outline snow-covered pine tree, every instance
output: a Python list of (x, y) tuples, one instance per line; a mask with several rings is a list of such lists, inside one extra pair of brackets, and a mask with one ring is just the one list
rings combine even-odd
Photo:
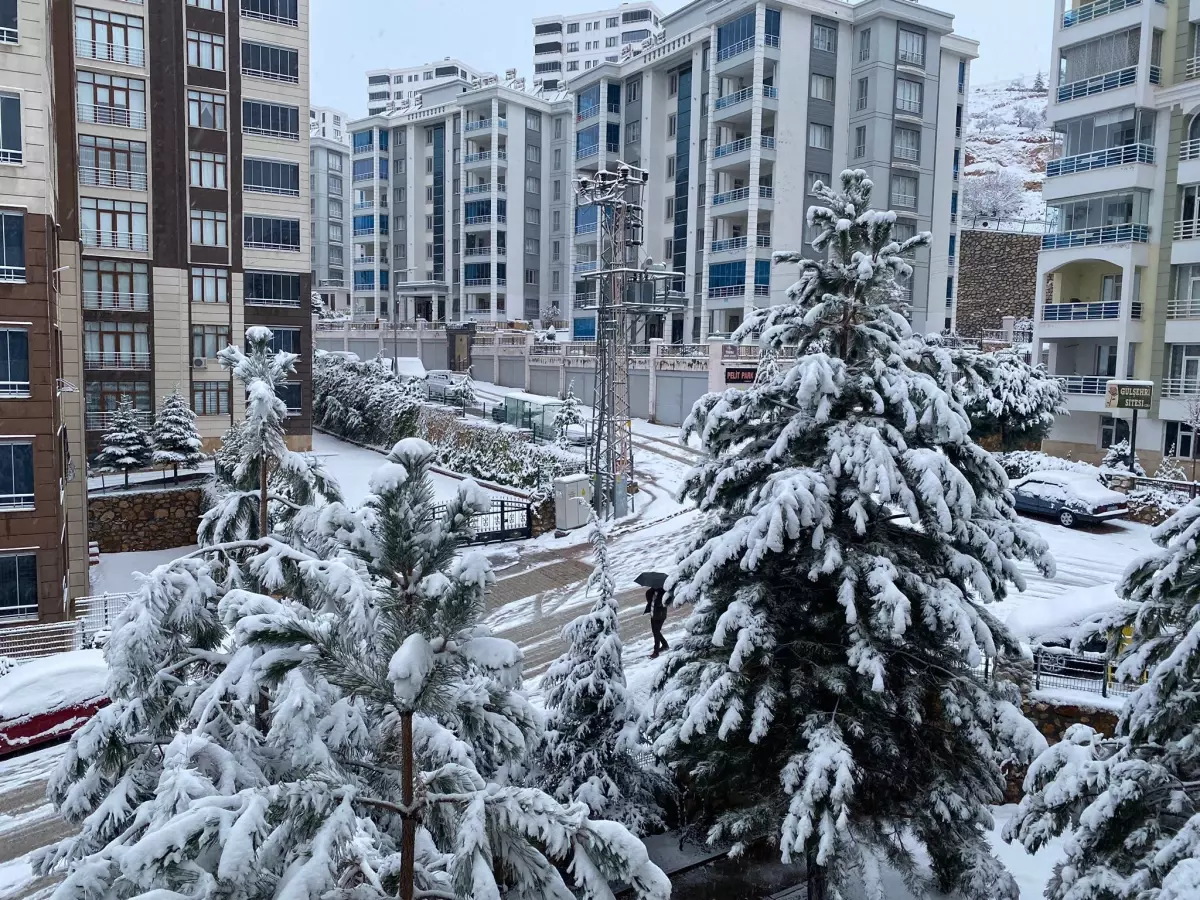
[[(984, 375), (980, 382), (967, 385), (966, 410), (972, 424), (972, 437), (990, 450), (1002, 452), (1023, 449), (1034, 449), (1053, 427), (1056, 416), (1066, 414), (1064, 390), (1060, 381), (1047, 373), (1043, 367), (1031, 365), (1010, 349), (980, 354), (974, 366)], [(955, 353), (974, 354), (972, 350), (959, 348)]]
[(1101, 462), (1101, 468), (1111, 470), (1115, 472), (1126, 472), (1141, 477), (1145, 477), (1145, 472), (1131, 447), (1128, 439), (1123, 439), (1111, 444)]
[(172, 467), (177, 481), (179, 468), (195, 469), (206, 456), (202, 451), (202, 443), (196, 427), (196, 418), (194, 412), (176, 388), (165, 400), (152, 426), (151, 435), (153, 446), (153, 463)]
[(462, 407), (473, 407), (478, 403), (470, 368), (469, 366), (462, 378), (453, 385), (447, 396), (451, 402)]
[(778, 352), (772, 348), (765, 348), (761, 351), (754, 380), (756, 384), (767, 384), (779, 377), (781, 369)]
[[(1200, 552), (1200, 500), (1193, 500), (1155, 530), (1153, 540), (1162, 548), (1140, 559), (1128, 570), (1118, 591), (1128, 602), (1093, 629), (1109, 636), (1109, 654), (1117, 657), (1116, 678), (1141, 683), (1123, 706), (1115, 734), (1107, 739), (1085, 724), (1072, 725), (1060, 742), (1041, 754), (1028, 771), (1023, 799), (1004, 836), (1035, 852), (1054, 836), (1071, 830), (1064, 860), (1058, 863), (1044, 895), (1051, 900), (1112, 900), (1116, 898), (1152, 898), (1156, 900), (1193, 900), (1200, 895), (1200, 745), (1197, 741), (1197, 724), (1200, 720)], [(1121, 650), (1123, 633), (1132, 636)]]
[(593, 516), (589, 538), (596, 563), (587, 587), (597, 595), (590, 610), (567, 625), (562, 634), (570, 646), (549, 668), (541, 682), (547, 714), (547, 730), (543, 765), (545, 789), (562, 802), (583, 801), (595, 816), (616, 820), (640, 835), (664, 826), (657, 796), (668, 786), (664, 777), (652, 769), (643, 768), (636, 755), (646, 750), (639, 725), (640, 713), (626, 689), (615, 587), (610, 573), (606, 533)]
[(973, 672), (985, 657), (1020, 648), (986, 606), (1024, 583), (1015, 560), (1028, 559), (1048, 575), (1054, 568), (1044, 540), (1022, 525), (1010, 504), (1007, 477), (992, 455), (972, 442), (959, 384), (964, 375), (947, 350), (914, 336), (897, 306), (896, 278), (912, 272), (905, 256), (931, 239), (924, 233), (899, 243), (891, 237), (896, 214), (870, 209), (871, 182), (861, 170), (841, 175), (842, 193), (823, 188), (808, 216), (819, 261), (777, 252), (776, 261), (801, 264), (787, 303), (752, 315), (734, 339), (758, 335), (764, 348), (797, 347), (797, 364), (767, 383), (702, 397), (684, 425), (685, 436), (698, 436), (708, 456), (686, 481), (683, 493), (711, 516), (668, 584), (674, 604), (695, 603), (686, 638), (675, 646), (658, 681), (650, 735), (659, 756), (690, 782), (689, 791), (713, 842), (778, 845), (783, 861), (806, 864), (810, 900), (830, 900), (844, 886), (865, 879), (868, 897), (880, 898), (880, 857), (915, 879), (910, 840), (925, 847), (939, 888), (979, 900), (1017, 897), (1017, 887), (987, 846), (988, 805), (1003, 799), (1003, 763), (1030, 760), (1046, 743), (1020, 712), (1018, 688), (1005, 681), (987, 682)]
[(147, 468), (153, 460), (153, 449), (150, 436), (142, 426), (131, 397), (122, 396), (117, 409), (112, 416), (109, 427), (102, 439), (102, 447), (97, 456), (96, 461), (98, 470), (104, 472), (124, 472), (124, 485), (129, 486), (129, 471)]
[[(583, 897), (611, 899), (609, 881), (625, 881), (645, 900), (668, 899), (670, 885), (629, 831), (611, 821), (590, 821), (583, 803), (561, 804), (539, 790), (505, 784), (502, 773), (540, 739), (537, 716), (519, 691), (521, 651), (478, 625), (492, 573), (485, 557), (459, 550), (486, 498), (469, 482), (439, 515), (428, 473), (434, 450), (414, 438), (398, 444), (370, 482), (373, 493), (361, 510), (335, 504), (298, 510), (296, 533), (313, 542), (285, 542), (274, 534), (200, 551), (154, 571), (117, 625), (108, 645), (111, 704), (74, 736), (49, 790), (61, 812), (80, 832), (37, 855), (38, 871), (65, 874), (54, 900), (157, 896), (353, 900), (444, 898), (448, 900), (574, 900), (561, 874), (569, 870)], [(224, 563), (234, 548), (250, 552), (235, 568)]]
[(1187, 481), (1187, 474), (1175, 452), (1173, 444), (1162, 458), (1158, 467), (1155, 472), (1154, 477), (1159, 480), (1182, 482)]
[(574, 425), (582, 425), (584, 421), (578, 398), (573, 393), (573, 380), (568, 383), (567, 393), (562, 402), (556, 409), (553, 421), (556, 442), (559, 447), (565, 449), (571, 446), (569, 436), (569, 428)]

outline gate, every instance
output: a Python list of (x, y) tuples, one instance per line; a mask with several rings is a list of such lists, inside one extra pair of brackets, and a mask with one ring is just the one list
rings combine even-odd
[[(526, 539), (532, 537), (532, 518), (530, 505), (524, 501), (494, 499), (488, 512), (476, 514), (470, 519), (474, 534), (469, 543), (479, 544)], [(445, 507), (440, 505), (435, 508), (439, 517), (445, 517)]]

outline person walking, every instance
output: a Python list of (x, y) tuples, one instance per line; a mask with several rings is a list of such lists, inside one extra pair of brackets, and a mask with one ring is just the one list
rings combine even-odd
[(649, 588), (646, 593), (647, 603), (645, 612), (651, 615), (651, 628), (654, 639), (654, 648), (650, 658), (655, 660), (661, 652), (670, 649), (661, 631), (667, 616), (667, 610), (665, 602), (665, 591), (659, 588)]

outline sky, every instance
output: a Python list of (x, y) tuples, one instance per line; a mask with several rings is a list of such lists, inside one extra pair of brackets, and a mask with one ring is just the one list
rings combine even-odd
[[(352, 117), (366, 115), (366, 70), (380, 68), (398, 68), (429, 63), (451, 55), (482, 71), (501, 74), (512, 67), (532, 82), (532, 18), (560, 13), (567, 14), (620, 5), (612, 0), (310, 0), (311, 28), (312, 104), (339, 108)], [(1002, 81), (1048, 69), (1054, 4), (1048, 0), (1006, 0), (1002, 4), (983, 0), (921, 0), (924, 4), (955, 14), (955, 32), (981, 41), (980, 58), (973, 64), (972, 79), (974, 85)], [(665, 13), (685, 5), (680, 0), (657, 0)]]

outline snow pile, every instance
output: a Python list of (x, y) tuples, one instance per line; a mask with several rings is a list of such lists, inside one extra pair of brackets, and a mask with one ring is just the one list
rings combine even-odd
[(1011, 452), (996, 454), (996, 458), (1011, 479), (1018, 479), (1034, 472), (1049, 471), (1063, 471), (1089, 475), (1098, 479), (1101, 473), (1099, 468), (1087, 463), (1056, 457), (1040, 451), (1011, 451)]
[(1051, 603), (1026, 605), (1015, 611), (1004, 622), (1016, 638), (1033, 643), (1071, 640), (1076, 627), (1093, 616), (1110, 612), (1122, 604), (1113, 584), (1085, 588), (1058, 597)]
[(0, 678), (0, 724), (23, 720), (38, 715), (90, 704), (104, 697), (108, 670), (101, 650), (79, 650), (37, 659), (18, 666)]
[[(964, 145), (965, 154), (961, 191), (968, 192), (971, 179), (1004, 173), (1020, 184), (1020, 194), (1016, 208), (1003, 213), (1006, 218), (1041, 220), (1045, 218), (1045, 203), (1042, 194), (1046, 165), (1053, 153), (1053, 136), (1046, 115), (1048, 91), (1035, 88), (1036, 78), (1022, 78), (1015, 81), (975, 86), (971, 91)], [(964, 216), (970, 215), (970, 210), (963, 208)]]

